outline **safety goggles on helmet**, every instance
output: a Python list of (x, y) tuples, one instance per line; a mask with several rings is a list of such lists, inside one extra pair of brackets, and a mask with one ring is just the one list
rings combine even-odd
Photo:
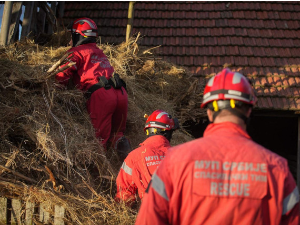
[(97, 37), (97, 27), (96, 23), (92, 20), (88, 18), (80, 18), (69, 24), (67, 28), (69, 32), (73, 33), (77, 33), (85, 37)]
[(145, 116), (147, 119), (144, 129), (145, 132), (152, 133), (156, 134), (162, 131), (166, 131), (175, 130), (179, 128), (179, 123), (177, 118), (174, 118), (166, 112), (162, 110), (156, 110), (149, 116)]
[[(254, 106), (256, 102), (256, 98), (252, 87), (249, 81), (246, 77), (241, 74), (237, 72), (233, 72), (226, 68), (216, 75), (210, 79), (206, 85), (203, 96), (203, 102), (201, 105), (201, 109), (208, 105), (207, 104), (212, 102), (214, 105), (218, 106), (217, 102), (221, 100), (229, 100), (229, 102), (232, 106), (232, 108), (240, 102), (248, 104)], [(219, 110), (214, 110), (217, 111)]]

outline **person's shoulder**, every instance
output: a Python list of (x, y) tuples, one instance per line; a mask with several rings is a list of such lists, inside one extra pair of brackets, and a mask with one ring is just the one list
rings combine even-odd
[(288, 168), (287, 160), (283, 157), (272, 151), (253, 141), (251, 141), (252, 145), (252, 150), (253, 154), (260, 154), (262, 159), (266, 160), (267, 164), (275, 166), (280, 169), (285, 170)]
[(172, 151), (180, 151), (182, 149), (188, 149), (186, 148), (195, 149), (199, 147), (197, 146), (201, 146), (202, 143), (205, 142), (205, 138), (201, 137), (202, 138), (198, 138), (181, 144), (171, 147)]
[(142, 154), (141, 154), (143, 150), (143, 146), (140, 146), (136, 148), (130, 152), (126, 158), (126, 159), (131, 161), (134, 162), (139, 161), (141, 157)]
[(167, 154), (171, 161), (181, 161), (185, 160), (189, 161), (190, 160), (194, 160), (193, 156), (204, 150), (206, 148), (203, 148), (205, 142), (205, 138), (199, 138), (188, 142), (177, 145), (169, 148)]

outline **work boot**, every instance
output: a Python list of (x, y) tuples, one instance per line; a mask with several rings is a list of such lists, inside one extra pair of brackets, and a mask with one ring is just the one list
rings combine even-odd
[(123, 136), (124, 137), (119, 138), (115, 146), (116, 146), (116, 150), (119, 157), (120, 161), (124, 161), (128, 154), (132, 151), (130, 143), (128, 139)]

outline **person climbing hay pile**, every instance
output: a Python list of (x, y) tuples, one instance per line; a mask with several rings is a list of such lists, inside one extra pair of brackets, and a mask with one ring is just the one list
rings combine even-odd
[(129, 142), (124, 135), (126, 127), (128, 104), (128, 97), (123, 80), (116, 74), (114, 75), (114, 69), (110, 64), (108, 59), (101, 49), (96, 46), (97, 27), (94, 21), (88, 18), (81, 18), (76, 20), (68, 27), (71, 34), (71, 38), (70, 45), (73, 47), (66, 52), (70, 53), (69, 60), (63, 67), (73, 62), (73, 65), (62, 72), (57, 73), (55, 78), (58, 83), (67, 86), (71, 79), (75, 86), (83, 92), (86, 98), (86, 106), (92, 123), (94, 128), (96, 137), (102, 142), (104, 148), (107, 149), (109, 144), (117, 151), (122, 161), (131, 150)]

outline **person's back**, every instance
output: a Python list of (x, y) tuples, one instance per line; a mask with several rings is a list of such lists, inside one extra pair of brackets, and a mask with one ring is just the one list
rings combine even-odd
[[(159, 171), (157, 171), (157, 176), (164, 181), (166, 192), (172, 196), (169, 200), (168, 213), (169, 211), (167, 223), (174, 224), (280, 224), (281, 216), (284, 211), (289, 210), (288, 204), (284, 205), (284, 198), (289, 203), (289, 194), (296, 190), (295, 183), (284, 181), (288, 176), (291, 179), (288, 169), (286, 160), (279, 156), (265, 149), (252, 141), (246, 133), (238, 125), (231, 123), (223, 123), (221, 124), (213, 124), (208, 127), (203, 138), (172, 148), (172, 149)], [(168, 182), (178, 184), (169, 189)], [(147, 208), (155, 208), (158, 206), (149, 204)], [(274, 194), (278, 195), (278, 198), (271, 198)], [(161, 221), (153, 221), (153, 224), (157, 223), (161, 223)], [(153, 204), (160, 204), (163, 202), (158, 201)], [(231, 140), (236, 141), (228, 143)]]
[(153, 174), (161, 163), (170, 147), (170, 142), (173, 131), (178, 128), (178, 123), (176, 118), (174, 119), (167, 113), (161, 110), (155, 110), (149, 117), (146, 122), (144, 130), (148, 138), (127, 156), (121, 168), (116, 181), (117, 187), (117, 193), (115, 197), (115, 201), (124, 201), (129, 205), (136, 200), (136, 192), (138, 192), (140, 199), (142, 199)]
[[(225, 99), (210, 105), (208, 111), (208, 118), (212, 123), (205, 130), (204, 137), (172, 148), (152, 178), (152, 183), (149, 188), (149, 192), (145, 195), (144, 200), (137, 218), (136, 224), (248, 224), (298, 224), (299, 218), (299, 193), (294, 180), (288, 168), (287, 161), (283, 158), (252, 141), (246, 132), (246, 122), (251, 112), (250, 105), (255, 103), (250, 100), (246, 104)], [(224, 80), (229, 73), (231, 79), (236, 83), (244, 78), (239, 74), (223, 70), (216, 79), (224, 84)], [(226, 91), (211, 90), (210, 93), (221, 93)], [(213, 96), (217, 100), (213, 95), (207, 94), (205, 98)], [(243, 85), (249, 86), (245, 81)], [(207, 83), (212, 85), (213, 81)], [(236, 98), (231, 95), (231, 99)]]
[(116, 180), (117, 184), (117, 193), (115, 199), (118, 200), (131, 201), (136, 199), (135, 197), (137, 190), (141, 200), (150, 181), (153, 174), (166, 154), (168, 149), (171, 147), (169, 141), (164, 137), (160, 135), (156, 135), (148, 138), (142, 143), (140, 147), (132, 151), (126, 158), (123, 163), (122, 168)]
[(79, 89), (83, 91), (87, 91), (91, 86), (99, 82), (99, 77), (104, 76), (108, 80), (111, 78), (114, 71), (113, 67), (110, 64), (106, 56), (101, 49), (97, 47), (96, 43), (88, 43), (82, 44), (71, 48), (66, 52), (72, 53), (72, 62), (76, 62), (76, 67), (72, 67), (69, 69), (56, 75), (56, 79), (63, 83), (67, 84), (69, 77), (72, 77), (74, 85)]
[(96, 46), (97, 26), (95, 22), (88, 18), (79, 18), (70, 24), (69, 29), (71, 33), (71, 40), (69, 44), (73, 47), (67, 51), (68, 56), (67, 61), (62, 67), (66, 69), (57, 73), (55, 77), (59, 86), (68, 86), (69, 82), (74, 86), (83, 92), (86, 99), (86, 107), (94, 129), (96, 136), (102, 144), (105, 150), (112, 148), (115, 149), (122, 161), (128, 154), (132, 150), (128, 139), (124, 136), (126, 129), (126, 124), (128, 108), (128, 97), (125, 82), (116, 74), (108, 59), (101, 49)]

